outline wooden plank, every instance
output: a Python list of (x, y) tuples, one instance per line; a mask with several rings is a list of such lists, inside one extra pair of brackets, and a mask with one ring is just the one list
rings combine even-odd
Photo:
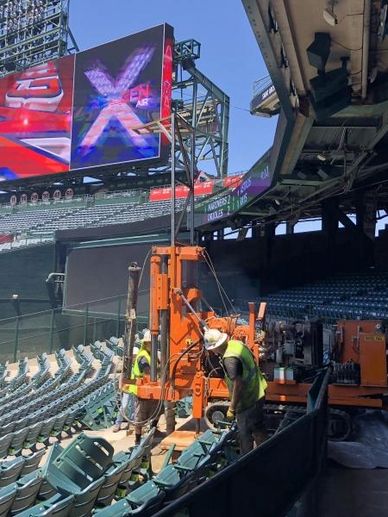
[(191, 445), (197, 438), (197, 434), (193, 431), (185, 431), (177, 430), (172, 433), (166, 437), (160, 442), (159, 447), (163, 450), (168, 450), (172, 444), (175, 444), (175, 451), (181, 452)]

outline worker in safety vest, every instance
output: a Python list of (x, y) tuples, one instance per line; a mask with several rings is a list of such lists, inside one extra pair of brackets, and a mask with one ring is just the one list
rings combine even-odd
[[(159, 417), (163, 409), (163, 405), (159, 400), (151, 399), (142, 399), (137, 396), (137, 385), (132, 383), (129, 387), (129, 392), (135, 396), (135, 444), (140, 444), (142, 431), (143, 426), (150, 422), (151, 427), (156, 427), (158, 423)], [(141, 347), (133, 364), (131, 379), (136, 380), (150, 374), (151, 356), (151, 332), (147, 329), (144, 333)]]
[[(127, 420), (134, 421), (135, 403), (135, 395), (130, 391), (131, 386), (125, 383), (125, 379), (122, 373), (119, 380), (119, 388), (121, 392), (121, 398), (119, 411), (114, 425), (112, 429), (114, 433), (118, 432), (121, 430), (126, 430), (130, 429), (130, 425)], [(136, 357), (139, 352), (139, 347), (135, 346), (133, 349), (133, 357), (136, 362)]]
[(230, 340), (228, 335), (216, 329), (207, 329), (204, 336), (206, 350), (213, 352), (220, 357), (222, 366), (225, 373), (225, 379), (230, 395), (230, 404), (227, 414), (228, 419), (232, 420), (236, 419), (238, 428), (241, 453), (245, 454), (253, 449), (254, 441), (256, 446), (266, 439), (266, 434), (264, 426), (264, 417), (263, 412), (267, 383), (260, 370), (250, 349), (242, 342), (238, 340)]

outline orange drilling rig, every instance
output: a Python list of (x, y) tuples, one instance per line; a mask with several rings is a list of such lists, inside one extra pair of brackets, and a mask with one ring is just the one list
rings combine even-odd
[[(238, 325), (238, 315), (220, 317), (213, 311), (202, 311), (201, 292), (195, 279), (196, 275), (195, 267), (201, 261), (210, 262), (205, 248), (194, 246), (173, 246), (169, 247), (154, 247), (151, 255), (150, 320), (150, 328), (152, 335), (151, 376), (138, 381), (138, 397), (176, 401), (191, 394), (193, 401), (193, 417), (199, 421), (206, 414), (206, 408), (214, 401), (227, 400), (228, 392), (222, 376), (211, 375), (219, 370), (219, 366), (203, 347), (203, 332), (205, 328), (216, 328), (246, 343), (251, 349), (257, 359), (259, 351), (258, 345), (261, 332), (261, 323), (264, 319), (265, 303), (257, 311), (254, 303), (249, 304), (249, 325)], [(160, 346), (160, 364), (158, 364), (158, 354)]]
[[(150, 329), (152, 334), (151, 375), (138, 381), (138, 397), (172, 401), (176, 401), (190, 395), (193, 402), (192, 416), (199, 422), (204, 417), (213, 424), (215, 411), (225, 410), (228, 393), (219, 361), (213, 354), (206, 352), (202, 342), (205, 328), (216, 328), (246, 343), (258, 361), (266, 347), (266, 341), (264, 328), (266, 304), (248, 303), (248, 324), (239, 322), (239, 315), (219, 316), (212, 310), (204, 310), (197, 272), (199, 263), (204, 261), (216, 276), (213, 266), (205, 248), (197, 246), (173, 246), (152, 248), (150, 272)], [(388, 394), (387, 375), (387, 340), (380, 321), (341, 321), (337, 326), (331, 360), (332, 368), (332, 381), (329, 387), (329, 405), (339, 408), (360, 407), (384, 408), (384, 397)], [(304, 344), (299, 333), (292, 349), (292, 339), (281, 340), (276, 343), (276, 348), (286, 350), (281, 361), (265, 359), (260, 365), (269, 380), (266, 396), (267, 405), (272, 411), (287, 410), (290, 404), (299, 406), (299, 410), (303, 411), (313, 376), (322, 366), (323, 350), (319, 332), (314, 328), (310, 333), (304, 329), (302, 334), (307, 340)], [(331, 435), (340, 439), (348, 436), (351, 428), (350, 418), (346, 412), (333, 410)]]

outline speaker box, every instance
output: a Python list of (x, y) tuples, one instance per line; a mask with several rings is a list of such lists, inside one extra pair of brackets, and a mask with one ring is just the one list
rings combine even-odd
[(319, 71), (324, 71), (330, 52), (331, 38), (329, 33), (316, 32), (314, 40), (311, 44), (307, 49), (307, 54), (310, 65), (317, 69)]

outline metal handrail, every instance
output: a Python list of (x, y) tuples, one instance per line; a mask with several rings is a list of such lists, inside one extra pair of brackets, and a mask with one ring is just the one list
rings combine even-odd
[(271, 77), (269, 75), (265, 77), (255, 81), (253, 84), (253, 96), (260, 94), (267, 89), (273, 84)]

